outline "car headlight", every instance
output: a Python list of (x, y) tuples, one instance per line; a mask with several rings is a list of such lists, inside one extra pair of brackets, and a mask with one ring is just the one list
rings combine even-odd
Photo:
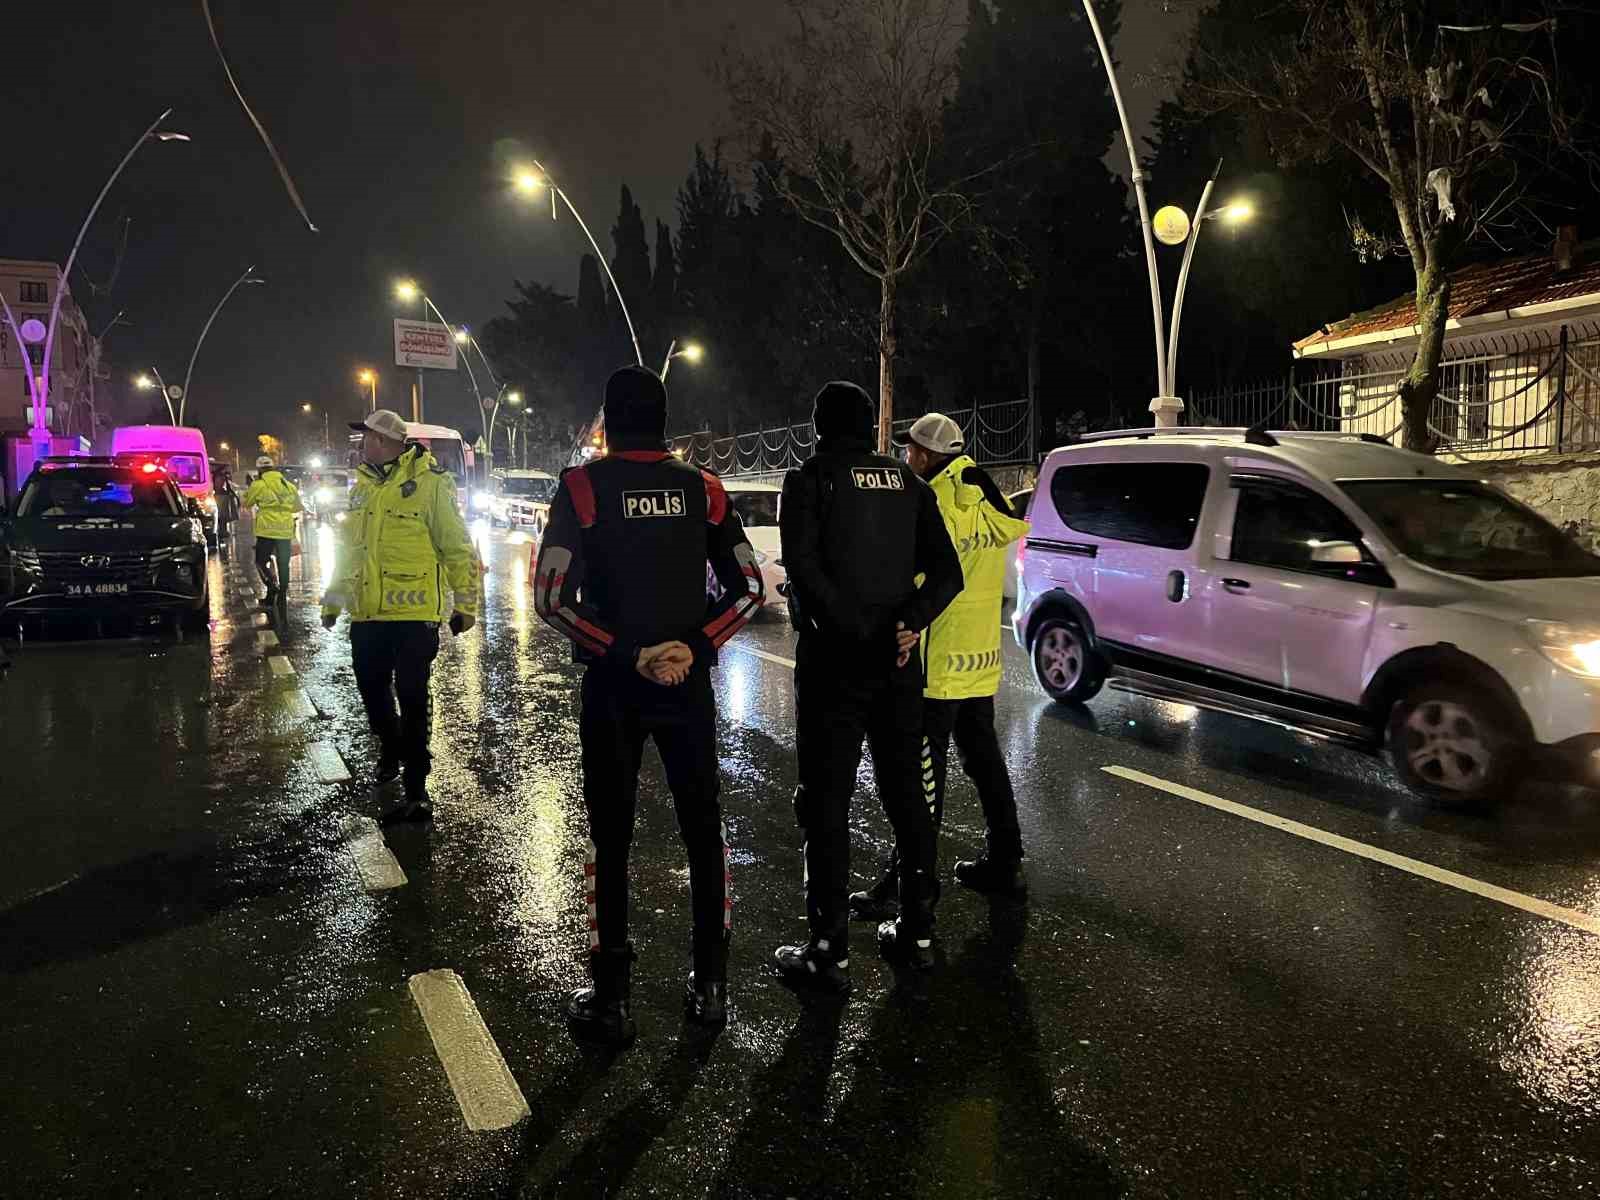
[(1539, 620), (1530, 620), (1527, 626), (1533, 642), (1547, 659), (1566, 670), (1578, 675), (1591, 678), (1600, 678), (1600, 627)]
[(346, 519), (348, 514), (342, 510), (334, 514), (335, 523), (343, 523)]
[(211, 512), (215, 513), (217, 509), (217, 501), (214, 495), (209, 494), (201, 498), (200, 503), (202, 508)]
[(335, 498), (335, 493), (332, 488), (325, 487), (319, 489), (315, 495), (316, 501), (321, 504), (327, 504), (332, 503)]
[(489, 506), (491, 497), (488, 493), (479, 491), (472, 494), (471, 501), (472, 508), (481, 510)]

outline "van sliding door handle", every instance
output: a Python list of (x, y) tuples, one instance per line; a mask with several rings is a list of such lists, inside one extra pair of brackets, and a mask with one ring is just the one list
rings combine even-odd
[(1249, 581), (1237, 578), (1232, 578), (1224, 577), (1221, 581), (1225, 589), (1232, 591), (1241, 591), (1248, 590), (1251, 586)]

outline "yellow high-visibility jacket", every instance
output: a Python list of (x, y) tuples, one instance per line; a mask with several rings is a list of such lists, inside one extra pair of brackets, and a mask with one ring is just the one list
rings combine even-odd
[(254, 482), (250, 484), (241, 500), (242, 506), (256, 508), (254, 531), (257, 537), (272, 539), (293, 539), (295, 532), (295, 516), (304, 509), (297, 487), (276, 468), (264, 468)]
[(963, 472), (976, 464), (965, 454), (952, 460), (930, 483), (949, 534), (960, 559), (964, 580), (963, 590), (926, 631), (921, 642), (926, 672), (925, 697), (936, 699), (962, 699), (995, 695), (1001, 679), (1001, 610), (1008, 548), (1027, 532), (1028, 523), (985, 502), (982, 487), (961, 481)]
[[(477, 555), (457, 505), (455, 481), (422, 446), (412, 446), (384, 470), (364, 463), (358, 470), (349, 515), (342, 527), (333, 580), (324, 597), (323, 612), (328, 616), (348, 608), (353, 621), (439, 621), (452, 609), (470, 615), (477, 615), (480, 576)], [(452, 604), (446, 605), (446, 591), (453, 593)]]

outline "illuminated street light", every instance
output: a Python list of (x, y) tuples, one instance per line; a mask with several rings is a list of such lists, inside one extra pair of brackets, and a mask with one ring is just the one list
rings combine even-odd
[(672, 361), (677, 358), (682, 358), (692, 364), (698, 364), (704, 358), (704, 349), (699, 343), (691, 342), (685, 344), (681, 349), (677, 349), (677, 342), (674, 338), (670, 345), (660, 373), (660, 378), (665, 382)]
[[(1176, 375), (1181, 317), (1191, 264), (1202, 228), (1207, 220), (1222, 219), (1232, 225), (1243, 223), (1253, 216), (1253, 207), (1247, 199), (1239, 198), (1220, 208), (1212, 209), (1207, 206), (1211, 193), (1222, 166), (1220, 159), (1216, 168), (1204, 188), (1196, 211), (1198, 216), (1189, 232), (1176, 290), (1167, 345), (1167, 360), (1165, 372), (1166, 393), (1165, 398), (1179, 405), (1181, 412), (1181, 401), (1176, 399)], [(1162, 413), (1158, 411), (1158, 424)]]
[(517, 172), (514, 179), (514, 184), (518, 191), (528, 195), (535, 195), (544, 185), (543, 181), (539, 175), (530, 170), (522, 169)]
[(370, 411), (376, 411), (376, 388), (377, 376), (376, 372), (369, 368), (364, 368), (357, 374), (358, 381), (370, 388)]
[(515, 407), (520, 406), (522, 402), (522, 394), (518, 391), (512, 391), (507, 394), (507, 402), (510, 406)]
[(468, 345), (470, 335), (464, 327), (455, 331), (454, 338), (458, 345)]
[(1253, 219), (1254, 214), (1253, 206), (1248, 200), (1236, 200), (1223, 208), (1207, 214), (1208, 217), (1219, 217), (1233, 225)]
[(412, 280), (402, 280), (395, 285), (395, 294), (398, 299), (408, 303), (416, 300), (419, 295), (419, 288)]
[(146, 391), (158, 386), (148, 375), (141, 374), (135, 378), (134, 383), (139, 390)]
[(304, 403), (301, 408), (302, 412), (308, 414), (312, 413), (315, 407), (309, 403)]

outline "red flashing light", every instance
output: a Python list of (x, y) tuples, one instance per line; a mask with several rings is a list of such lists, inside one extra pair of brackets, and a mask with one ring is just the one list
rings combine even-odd
[(142, 465), (141, 469), (143, 473), (148, 475), (158, 473), (161, 468), (156, 464), (152, 462), (147, 462)]

